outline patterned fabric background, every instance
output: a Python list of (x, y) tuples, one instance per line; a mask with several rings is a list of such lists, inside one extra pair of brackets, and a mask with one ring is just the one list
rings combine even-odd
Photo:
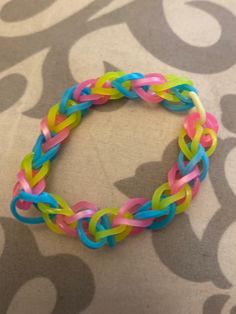
[[(149, 0), (69, 0), (0, 0), (0, 7), (0, 183), (0, 314), (30, 313), (41, 314), (107, 313), (216, 314), (236, 314), (236, 170), (235, 166), (236, 148), (236, 0), (195, 1)], [(187, 212), (179, 216), (164, 230), (157, 232), (146, 232), (128, 239), (114, 249), (91, 251), (87, 249), (77, 240), (54, 234), (45, 226), (29, 227), (16, 222), (11, 216), (9, 209), (11, 192), (22, 157), (31, 150), (39, 130), (39, 119), (45, 115), (50, 106), (57, 102), (65, 89), (76, 82), (97, 77), (106, 71), (120, 69), (126, 72), (154, 72), (184, 74), (193, 80), (207, 109), (216, 114), (220, 122), (219, 148), (211, 159), (210, 174), (202, 185), (200, 193)], [(101, 206), (119, 206), (129, 197), (150, 197), (155, 188), (165, 181), (168, 170), (177, 157), (177, 137), (184, 115), (167, 112), (162, 107), (122, 100), (107, 105), (94, 110), (73, 133), (63, 151), (55, 162), (48, 178), (49, 190), (63, 196), (71, 205), (82, 199), (87, 199)]]

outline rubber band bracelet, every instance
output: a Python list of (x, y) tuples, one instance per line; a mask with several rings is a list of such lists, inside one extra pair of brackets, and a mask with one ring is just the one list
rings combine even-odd
[[(66, 90), (60, 101), (50, 108), (47, 116), (43, 118), (40, 124), (41, 132), (31, 152), (25, 156), (21, 164), (21, 168), (17, 175), (17, 182), (13, 190), (13, 198), (11, 204), (11, 212), (19, 221), (29, 224), (37, 224), (46, 223), (51, 230), (59, 234), (66, 234), (73, 237), (79, 237), (83, 244), (92, 249), (96, 249), (107, 245), (111, 247), (128, 236), (138, 234), (145, 229), (158, 230), (168, 225), (175, 215), (184, 212), (198, 192), (201, 181), (205, 179), (209, 166), (209, 158), (216, 149), (217, 143), (218, 124), (216, 118), (211, 114), (206, 112), (192, 83), (188, 78), (174, 75), (164, 75), (157, 73), (153, 73), (145, 75), (138, 73), (109, 72), (96, 79), (87, 80)], [(59, 152), (65, 139), (69, 136), (71, 130), (79, 124), (83, 116), (88, 113), (91, 107), (103, 105), (111, 99), (119, 99), (125, 96), (130, 99), (141, 99), (150, 103), (159, 103), (166, 108), (173, 111), (190, 111), (179, 134), (178, 142), (180, 150), (177, 161), (168, 172), (167, 181), (155, 190), (151, 200), (140, 197), (128, 200), (121, 208), (99, 208), (93, 203), (86, 201), (81, 201), (71, 207), (58, 195), (46, 192), (46, 177), (49, 171), (51, 162)], [(38, 216), (29, 209), (34, 208)]]

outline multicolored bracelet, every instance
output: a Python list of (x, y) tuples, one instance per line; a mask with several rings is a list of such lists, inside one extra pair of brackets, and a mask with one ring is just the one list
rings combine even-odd
[[(88, 248), (97, 249), (107, 244), (111, 247), (128, 236), (140, 233), (145, 229), (158, 230), (168, 225), (175, 215), (185, 211), (198, 192), (200, 184), (206, 177), (209, 165), (208, 157), (212, 155), (217, 145), (218, 122), (212, 114), (206, 112), (192, 83), (188, 78), (154, 73), (143, 75), (139, 73), (126, 74), (122, 72), (109, 72), (98, 78), (87, 80), (66, 90), (60, 101), (50, 109), (47, 116), (42, 119), (40, 126), (41, 132), (31, 152), (25, 156), (21, 164), (21, 169), (17, 175), (17, 182), (13, 190), (13, 199), (11, 203), (12, 214), (21, 222), (29, 224), (37, 224), (46, 223), (51, 230), (59, 234), (66, 234), (73, 237), (78, 237)], [(81, 201), (71, 207), (59, 196), (45, 191), (46, 185), (45, 177), (48, 173), (51, 161), (58, 153), (64, 140), (69, 136), (71, 130), (79, 124), (83, 116), (88, 113), (91, 107), (105, 104), (111, 99), (119, 99), (125, 96), (130, 99), (141, 99), (150, 103), (159, 103), (166, 108), (173, 111), (187, 111), (194, 107), (186, 118), (178, 139), (180, 150), (177, 161), (168, 173), (168, 180), (153, 192), (152, 199), (138, 198), (130, 199), (120, 208), (99, 208), (94, 204), (87, 201)], [(29, 211), (33, 206), (41, 216), (20, 215), (19, 210)]]

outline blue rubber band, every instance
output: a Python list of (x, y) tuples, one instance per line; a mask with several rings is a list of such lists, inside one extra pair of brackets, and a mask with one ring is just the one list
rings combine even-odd
[(73, 86), (67, 89), (64, 93), (61, 99), (59, 106), (59, 111), (61, 114), (65, 114), (65, 112), (66, 114), (67, 104), (69, 100), (73, 100), (73, 94), (77, 86), (76, 84), (75, 86)]
[[(86, 246), (91, 249), (97, 249), (102, 247), (107, 243), (107, 239), (106, 238), (102, 239), (101, 240), (97, 242), (93, 241), (90, 239), (88, 237), (85, 233), (82, 225), (83, 221), (85, 221), (89, 223), (90, 219), (88, 218), (82, 218), (84, 219), (80, 219), (77, 224), (77, 229), (78, 235), (80, 238), (82, 243)], [(97, 224), (96, 227), (99, 230), (103, 230), (105, 229), (101, 227), (100, 224)]]
[(10, 208), (12, 213), (15, 218), (19, 221), (26, 224), (39, 224), (44, 223), (44, 220), (42, 216), (38, 217), (25, 217), (20, 215), (17, 211), (16, 205), (17, 201), (21, 199), (22, 198), (18, 195), (11, 201)]
[[(104, 229), (111, 229), (112, 227), (110, 220), (108, 216), (109, 215), (105, 215), (101, 217), (101, 221), (103, 226), (104, 226)], [(110, 247), (114, 247), (116, 244), (115, 236), (114, 235), (111, 235), (107, 236), (107, 242)]]
[[(150, 226), (146, 227), (146, 229), (157, 230), (161, 229), (168, 225), (171, 222), (175, 215), (176, 211), (176, 204), (174, 203), (171, 204), (166, 208), (162, 210), (158, 210), (152, 209), (152, 201), (148, 201), (140, 207), (138, 211), (134, 216), (135, 218), (140, 219), (145, 219), (156, 218), (158, 219), (166, 215), (167, 216), (163, 219), (159, 220), (154, 220), (152, 224)], [(166, 197), (162, 196), (161, 199), (165, 198)]]
[[(184, 163), (184, 155), (182, 151), (179, 152), (178, 158), (177, 163), (178, 161), (178, 167), (182, 175), (186, 175), (192, 172), (196, 165), (201, 161), (203, 166), (201, 172), (199, 176), (200, 181), (203, 181), (205, 178), (207, 174), (209, 167), (209, 159), (202, 145), (200, 144), (198, 144), (198, 151), (188, 163), (186, 166)], [(187, 145), (190, 149), (191, 144), (192, 143), (188, 143)]]
[(186, 90), (190, 92), (195, 92), (198, 96), (198, 92), (197, 89), (192, 86), (186, 84), (182, 84), (184, 85), (181, 85), (171, 88), (171, 91), (179, 98), (181, 102), (187, 104), (191, 104), (193, 108), (194, 105), (192, 99), (189, 97), (184, 96), (181, 92), (186, 91)]
[(33, 159), (32, 165), (33, 169), (37, 169), (41, 167), (46, 161), (54, 159), (56, 156), (60, 148), (60, 144), (58, 144), (53, 147), (45, 153), (42, 154), (42, 145), (45, 141), (45, 139), (43, 135), (41, 134), (38, 138), (33, 149), (34, 154)]
[(144, 78), (144, 75), (139, 73), (133, 73), (125, 75), (124, 75), (112, 81), (111, 85), (115, 88), (122, 94), (128, 98), (132, 99), (136, 99), (140, 97), (135, 93), (137, 92), (127, 90), (122, 84), (123, 83), (128, 80), (134, 80), (142, 78)]

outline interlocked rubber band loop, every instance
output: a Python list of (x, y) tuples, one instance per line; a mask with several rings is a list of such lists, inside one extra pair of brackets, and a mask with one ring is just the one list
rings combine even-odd
[[(136, 235), (145, 229), (158, 230), (168, 225), (176, 214), (181, 213), (187, 209), (191, 201), (199, 191), (200, 184), (206, 177), (209, 166), (209, 158), (216, 149), (217, 143), (218, 124), (216, 118), (211, 114), (206, 112), (192, 83), (188, 78), (174, 75), (164, 75), (157, 73), (144, 74), (136, 73), (127, 74), (120, 72), (109, 72), (98, 78), (87, 80), (66, 90), (60, 101), (50, 108), (47, 116), (43, 118), (40, 124), (41, 132), (31, 152), (25, 156), (21, 164), (21, 168), (17, 175), (17, 182), (13, 190), (13, 198), (11, 204), (11, 211), (15, 218), (24, 223), (31, 224), (37, 224), (46, 223), (51, 230), (59, 234), (66, 234), (73, 237), (79, 237), (83, 244), (92, 249), (100, 248), (106, 245), (112, 247), (129, 235)], [(46, 177), (49, 171), (51, 162), (57, 155), (64, 141), (69, 135), (72, 129), (78, 125), (84, 115), (88, 113), (91, 107), (102, 105), (106, 103), (111, 99), (119, 99), (125, 96), (130, 99), (141, 99), (150, 103), (159, 103), (166, 108), (172, 111), (186, 111), (193, 109), (185, 119), (183, 127), (180, 131), (178, 142), (180, 150), (176, 162), (167, 174), (168, 181), (155, 190), (151, 200), (140, 198), (130, 199), (120, 208), (99, 208), (94, 204), (87, 201), (81, 201), (71, 207), (59, 196), (45, 191), (46, 187)], [(31, 207), (34, 207), (38, 215), (29, 216)], [(27, 215), (23, 215), (23, 211), (27, 211)]]

